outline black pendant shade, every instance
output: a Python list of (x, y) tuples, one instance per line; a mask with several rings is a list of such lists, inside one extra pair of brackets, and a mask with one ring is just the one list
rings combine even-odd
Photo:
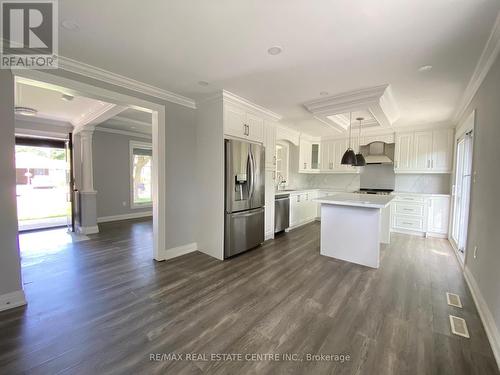
[[(361, 153), (362, 152), (358, 152), (355, 156), (356, 162), (355, 160), (354, 166), (359, 167), (367, 166), (366, 165), (366, 161), (364, 157)], [(359, 117), (355, 119), (359, 121), (359, 128), (358, 139), (359, 149), (361, 146), (361, 123), (364, 118), (360, 117)]]
[(356, 161), (354, 165), (357, 167), (366, 166), (366, 161), (364, 157), (361, 153), (359, 153), (355, 155), (355, 157)]
[(356, 163), (356, 155), (352, 149), (350, 148), (348, 148), (345, 152), (341, 160), (341, 164), (344, 165), (355, 165)]

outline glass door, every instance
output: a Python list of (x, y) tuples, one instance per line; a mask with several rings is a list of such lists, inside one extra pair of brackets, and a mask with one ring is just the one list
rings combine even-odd
[(453, 212), (451, 238), (453, 244), (456, 248), (463, 263), (465, 258), (467, 235), (469, 210), (472, 167), (472, 132), (468, 132), (458, 140), (456, 152), (456, 162), (455, 179), (453, 189)]

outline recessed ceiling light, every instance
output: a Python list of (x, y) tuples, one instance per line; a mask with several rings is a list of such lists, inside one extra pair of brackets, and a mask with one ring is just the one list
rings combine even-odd
[(209, 85), (210, 84), (206, 81), (198, 81), (198, 84), (201, 86), (205, 86), (205, 87)]
[(22, 115), (29, 116), (34, 116), (37, 114), (37, 110), (32, 108), (26, 107), (15, 107), (15, 113)]
[(433, 67), (430, 65), (425, 65), (421, 67), (417, 70), (420, 72), (425, 72), (430, 71)]
[(273, 46), (268, 49), (268, 53), (271, 55), (277, 55), (281, 53), (282, 51), (282, 47), (278, 46)]
[(325, 91), (321, 91), (320, 94), (322, 96), (327, 96), (329, 93)]
[(80, 27), (75, 21), (69, 20), (64, 20), (61, 22), (61, 26), (66, 29), (72, 31), (77, 31), (81, 28)]
[(68, 102), (73, 100), (74, 98), (74, 96), (67, 94), (62, 94), (61, 99), (65, 101), (69, 101)]

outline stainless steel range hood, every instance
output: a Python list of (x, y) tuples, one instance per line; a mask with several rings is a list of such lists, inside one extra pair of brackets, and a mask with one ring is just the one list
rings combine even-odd
[(395, 148), (395, 143), (388, 143), (377, 141), (360, 147), (360, 151), (365, 158), (367, 164), (393, 164)]

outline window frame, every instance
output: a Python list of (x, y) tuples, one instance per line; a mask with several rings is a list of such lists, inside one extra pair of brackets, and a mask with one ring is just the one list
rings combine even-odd
[[(152, 151), (152, 143), (142, 142), (130, 140), (129, 145), (129, 179), (130, 201), (130, 209), (153, 208), (153, 193), (151, 202), (145, 203), (140, 203), (138, 204), (134, 202), (134, 180), (133, 176), (134, 160), (134, 148), (138, 148), (150, 150)], [(151, 163), (153, 163), (152, 155), (151, 157)], [(151, 190), (153, 187), (151, 185)]]

